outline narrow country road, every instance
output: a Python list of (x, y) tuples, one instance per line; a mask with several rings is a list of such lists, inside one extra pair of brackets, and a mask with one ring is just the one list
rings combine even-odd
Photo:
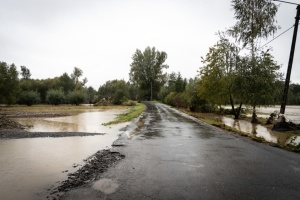
[(233, 199), (300, 199), (300, 155), (273, 147), (255, 142), (250, 139), (230, 134), (219, 129), (202, 123), (163, 104), (152, 102), (145, 102), (147, 109), (139, 121), (140, 126), (133, 131), (123, 135), (115, 143), (119, 145), (113, 148), (127, 157), (101, 175), (100, 180), (93, 185), (89, 185), (67, 192), (62, 199), (140, 199)]

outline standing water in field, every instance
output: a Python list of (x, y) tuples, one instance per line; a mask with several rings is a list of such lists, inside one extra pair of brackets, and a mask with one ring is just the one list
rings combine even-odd
[(121, 132), (119, 130), (129, 124), (125, 123), (111, 126), (103, 126), (100, 124), (113, 120), (116, 116), (116, 114), (120, 114), (123, 110), (98, 111), (86, 112), (73, 116), (53, 118), (38, 118), (18, 119), (16, 121), (33, 127), (29, 131), (38, 132), (87, 132), (106, 133), (103, 135), (80, 137), (42, 138), (13, 139), (9, 140), (0, 140), (0, 199), (41, 199), (46, 192), (46, 189), (56, 186), (62, 181), (67, 178), (67, 174), (76, 171), (80, 166), (84, 164), (84, 160), (101, 149), (110, 148), (112, 144), (118, 137)]
[[(279, 143), (287, 145), (287, 144), (294, 145), (299, 145), (300, 143), (300, 136), (294, 136), (285, 132), (276, 132), (269, 129), (259, 124), (253, 124), (247, 121), (243, 120), (235, 120), (231, 118), (227, 117), (223, 117), (222, 122), (226, 125), (234, 128), (240, 131), (251, 134), (255, 135), (256, 137), (260, 137), (265, 139), (267, 141), (275, 144), (279, 142)], [(286, 113), (287, 119), (288, 119), (295, 123), (299, 124), (300, 122), (300, 106), (288, 106), (287, 105), (285, 115)], [(267, 119), (270, 115), (272, 113), (275, 111), (279, 112), (280, 108), (280, 106), (275, 106), (273, 107), (262, 107), (257, 109), (258, 116)]]

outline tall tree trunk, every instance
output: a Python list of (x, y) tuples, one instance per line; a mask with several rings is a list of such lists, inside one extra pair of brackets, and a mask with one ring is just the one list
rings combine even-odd
[(235, 119), (239, 119), (241, 111), (242, 105), (244, 103), (241, 102), (239, 106), (237, 111), (236, 112)]
[(230, 95), (230, 103), (232, 108), (232, 112), (236, 120), (236, 111), (235, 110), (233, 98), (231, 94)]
[(240, 104), (237, 110), (235, 110), (234, 103), (232, 95), (230, 95), (230, 103), (232, 108), (232, 112), (234, 116), (234, 119), (239, 119), (240, 115), (241, 108), (242, 106), (242, 101)]
[(251, 123), (258, 123), (258, 121), (256, 113), (256, 103), (254, 103), (253, 108), (252, 118)]

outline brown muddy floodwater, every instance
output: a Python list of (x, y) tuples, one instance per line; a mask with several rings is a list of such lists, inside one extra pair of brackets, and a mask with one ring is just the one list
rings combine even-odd
[[(287, 132), (274, 132), (270, 129), (265, 128), (265, 127), (258, 124), (253, 124), (247, 121), (243, 120), (235, 120), (231, 118), (227, 117), (222, 117), (222, 122), (226, 125), (235, 128), (240, 131), (255, 135), (256, 137), (260, 137), (265, 139), (266, 141), (277, 144), (275, 143), (279, 142), (286, 145), (288, 144), (295, 145), (299, 145), (300, 143), (300, 136), (293, 136), (290, 134), (285, 133)], [(300, 124), (300, 106), (286, 106), (285, 115), (286, 119), (294, 123), (299, 124)], [(260, 117), (265, 118), (269, 118), (270, 114), (276, 111), (278, 114), (280, 110), (280, 105), (274, 105), (276, 106), (265, 107), (261, 107), (257, 108), (257, 116)], [(249, 114), (246, 116), (251, 117), (252, 114)], [(227, 106), (226, 106), (226, 108), (231, 108)]]
[(47, 138), (32, 138), (22, 139), (0, 140), (0, 200), (31, 199), (44, 199), (48, 189), (58, 185), (59, 181), (67, 180), (67, 174), (76, 171), (78, 168), (71, 167), (75, 164), (83, 165), (85, 159), (102, 149), (110, 148), (112, 144), (118, 137), (121, 132), (119, 129), (129, 124), (124, 123), (107, 127), (101, 126), (102, 123), (110, 121), (114, 119), (117, 115), (125, 110), (110, 110), (106, 111), (91, 112), (89, 111), (73, 116), (54, 118), (20, 119), (16, 121), (34, 126), (29, 131), (59, 132), (63, 131), (80, 132), (88, 132), (107, 133), (104, 135), (77, 137)]

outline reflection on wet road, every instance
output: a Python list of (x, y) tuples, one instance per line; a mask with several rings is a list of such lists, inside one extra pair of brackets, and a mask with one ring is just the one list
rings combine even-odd
[(142, 129), (138, 129), (141, 134), (141, 137), (151, 138), (152, 137), (167, 137), (178, 136), (190, 138), (193, 137), (205, 138), (209, 138), (214, 136), (213, 130), (212, 130), (195, 120), (186, 115), (186, 117), (182, 117), (183, 114), (175, 110), (172, 110), (167, 107), (161, 106), (157, 106), (150, 104), (147, 108), (147, 116), (142, 117), (139, 123), (142, 121)]
[[(167, 106), (156, 102), (144, 102), (147, 107), (133, 131), (128, 131), (116, 142), (123, 145), (118, 145), (113, 149), (125, 155), (125, 159), (100, 176), (106, 181), (100, 183), (100, 188), (107, 183), (110, 187), (115, 188), (114, 193), (108, 194), (90, 185), (70, 191), (64, 195), (62, 199), (110, 199), (114, 200), (121, 199), (178, 199), (300, 199), (299, 189), (300, 185), (300, 158), (299, 154), (288, 152), (284, 150), (265, 145), (252, 141), (247, 138), (231, 135), (215, 127), (206, 124)], [(113, 187), (114, 182), (117, 186)]]

